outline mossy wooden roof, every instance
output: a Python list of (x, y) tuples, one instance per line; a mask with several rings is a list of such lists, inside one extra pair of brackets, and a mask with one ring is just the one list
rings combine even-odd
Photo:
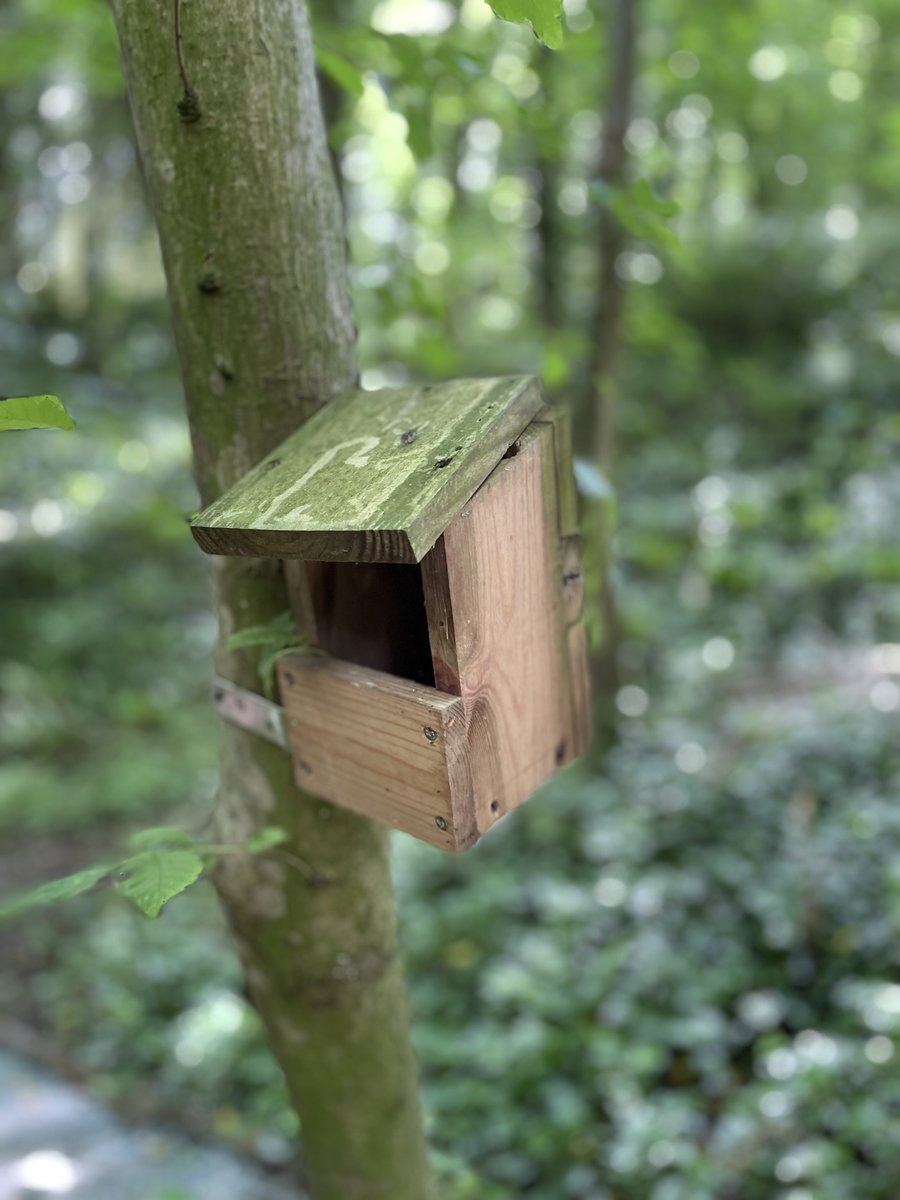
[(240, 481), (192, 521), (192, 532), (207, 553), (331, 561), (419, 562), (542, 407), (539, 383), (531, 376), (457, 380), (443, 384), (349, 392), (332, 401)]

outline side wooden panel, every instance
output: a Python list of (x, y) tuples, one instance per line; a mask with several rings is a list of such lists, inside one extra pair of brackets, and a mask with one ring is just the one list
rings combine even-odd
[(465, 710), (461, 699), (372, 669), (318, 655), (283, 655), (277, 669), (297, 782), (306, 791), (404, 831), (444, 850), (462, 850), (476, 839)]
[(590, 686), (588, 664), (588, 642), (586, 630), (582, 622), (578, 621), (570, 626), (566, 632), (566, 641), (569, 671), (572, 741), (572, 757), (577, 757), (585, 753), (590, 746), (592, 734)]
[(443, 536), (422, 562), (422, 579), (435, 683), (439, 690), (456, 695), (461, 693), (459, 664), (458, 660), (454, 619), (445, 542)]
[(537, 423), (548, 425), (552, 429), (556, 477), (559, 534), (563, 539), (577, 534), (579, 529), (577, 493), (572, 463), (572, 447), (571, 418), (568, 409), (555, 406), (546, 406), (534, 417)]
[(584, 754), (590, 746), (592, 729), (588, 663), (588, 643), (583, 621), (585, 597), (585, 583), (582, 566), (577, 493), (573, 468), (570, 413), (565, 409), (547, 406), (538, 413), (535, 422), (552, 428), (555, 466), (556, 515), (559, 537), (558, 577), (561, 589), (560, 632), (570, 713), (570, 735), (565, 762)]
[[(505, 458), (446, 530), (437, 553), (424, 561), (426, 603), (431, 627), (451, 614), (460, 692), (466, 711), (477, 830), (480, 834), (536, 790), (570, 756), (571, 726), (565, 658), (561, 638), (559, 560), (555, 491), (556, 477), (552, 427), (533, 423), (517, 442), (515, 455)], [(439, 630), (431, 648), (440, 650), (444, 641)]]

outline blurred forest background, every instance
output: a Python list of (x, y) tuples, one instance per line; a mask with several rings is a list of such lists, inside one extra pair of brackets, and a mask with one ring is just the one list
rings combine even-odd
[[(601, 178), (616, 12), (614, 0), (566, 0), (566, 47), (547, 52), (525, 27), (496, 22), (482, 0), (347, 0), (314, 6), (333, 145), (345, 195), (364, 386), (482, 373), (533, 372), (577, 415), (581, 485), (615, 522), (616, 712), (605, 752), (566, 773), (461, 859), (398, 837), (394, 857), (429, 1124), (448, 1200), (772, 1200), (896, 1200), (900, 1186), (900, 829), (897, 734), (900, 711), (900, 407), (896, 398), (900, 339), (900, 8), (887, 0), (805, 0), (699, 5), (679, 0), (640, 0), (624, 173), (680, 207), (676, 217), (633, 186), (614, 195)], [(146, 824), (206, 825), (216, 785), (217, 726), (207, 698), (214, 635), (205, 565), (184, 521), (197, 502), (155, 234), (143, 198), (110, 16), (103, 0), (6, 0), (0, 25), (0, 393), (58, 392), (79, 423), (76, 433), (5, 434), (0, 441), (0, 874), (4, 892), (94, 863)], [(122, 1112), (226, 1140), (276, 1168), (293, 1169), (295, 1125), (208, 886), (202, 883), (151, 922), (107, 892), (0, 929), (0, 1044), (32, 1048)], [(626, 236), (606, 274), (623, 293), (615, 346), (605, 345), (600, 255), (610, 235), (609, 200), (632, 193)], [(614, 500), (592, 462), (599, 346), (605, 394), (618, 396)]]

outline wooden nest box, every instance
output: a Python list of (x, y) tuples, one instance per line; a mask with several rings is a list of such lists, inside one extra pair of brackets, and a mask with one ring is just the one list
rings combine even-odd
[(278, 678), (299, 787), (447, 850), (463, 850), (587, 746), (589, 727), (583, 600), (568, 422), (564, 412), (544, 407), (538, 382), (528, 376), (349, 392), (326, 406), (192, 523), (195, 538), (207, 553), (283, 558), (293, 609), (318, 651), (287, 654), (278, 661)]

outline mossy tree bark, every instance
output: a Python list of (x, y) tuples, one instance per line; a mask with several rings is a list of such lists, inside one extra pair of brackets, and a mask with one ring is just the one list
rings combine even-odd
[[(189, 415), (198, 487), (204, 505), (219, 495), (323, 403), (356, 380), (355, 335), (349, 305), (340, 207), (321, 115), (305, 0), (220, 0), (206, 5), (159, 0), (112, 0), (146, 183), (159, 229)], [(316, 1200), (423, 1200), (431, 1194), (396, 928), (386, 834), (373, 824), (296, 791), (287, 754), (226, 725), (216, 817), (216, 840), (240, 841), (263, 823), (286, 828), (291, 841), (268, 856), (227, 859), (216, 880), (253, 997), (299, 1113), (310, 1189)], [(233, 630), (264, 622), (289, 606), (278, 561), (215, 559), (214, 588), (223, 642)], [(259, 686), (251, 653), (229, 653), (220, 645), (217, 668), (243, 686)]]

